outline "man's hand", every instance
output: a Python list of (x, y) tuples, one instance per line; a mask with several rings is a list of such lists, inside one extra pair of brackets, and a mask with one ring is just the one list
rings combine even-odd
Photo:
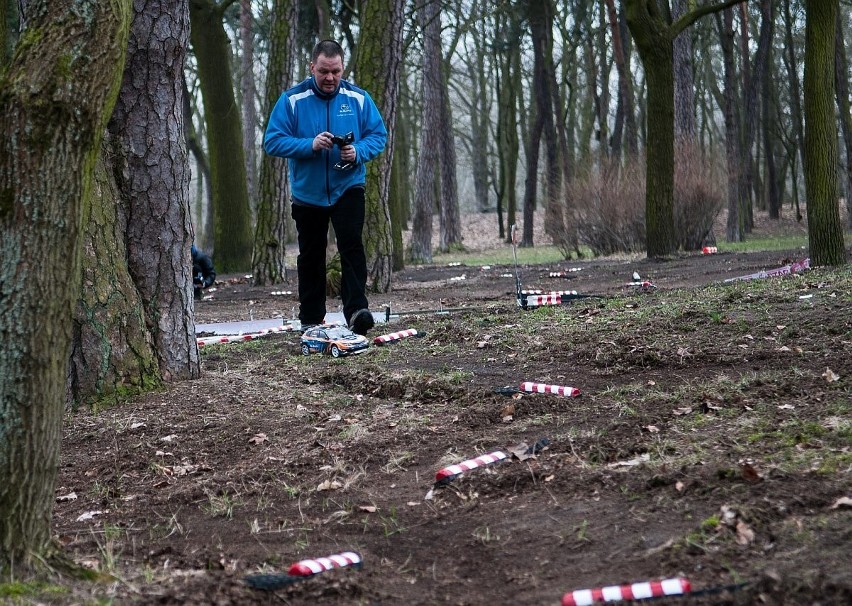
[(342, 147), (340, 152), (341, 160), (348, 163), (355, 162), (356, 158), (356, 151), (353, 145), (347, 145)]
[(319, 151), (322, 149), (329, 149), (333, 147), (332, 134), (328, 131), (319, 133), (313, 140), (312, 145), (313, 152)]

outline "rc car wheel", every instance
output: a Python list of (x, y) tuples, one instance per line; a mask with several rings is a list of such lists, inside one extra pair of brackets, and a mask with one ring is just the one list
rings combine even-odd
[(310, 350), (308, 345), (306, 344), (302, 344), (301, 346), (301, 350), (302, 354), (307, 356), (308, 355), (310, 354)]
[(341, 353), (341, 352), (337, 345), (333, 345), (331, 348), (331, 353), (332, 357), (336, 358), (340, 357)]

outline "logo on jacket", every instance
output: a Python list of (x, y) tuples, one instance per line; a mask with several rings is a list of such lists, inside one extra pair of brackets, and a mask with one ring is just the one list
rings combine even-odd
[(352, 110), (349, 104), (343, 102), (340, 106), (339, 110), (338, 115), (344, 115), (351, 114)]

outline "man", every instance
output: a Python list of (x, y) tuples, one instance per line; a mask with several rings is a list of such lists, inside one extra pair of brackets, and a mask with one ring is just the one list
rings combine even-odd
[(316, 45), (312, 53), (309, 78), (283, 93), (271, 113), (265, 135), (264, 148), (269, 155), (288, 158), (292, 196), (292, 215), (296, 223), (299, 251), (297, 266), (300, 307), (299, 318), (303, 327), (323, 323), (326, 312), (326, 250), (329, 219), (334, 229), (342, 268), (341, 291), (344, 316), (352, 332), (364, 335), (374, 326), (366, 295), (367, 266), (362, 236), (365, 213), (365, 164), (384, 150), (388, 134), (377, 107), (367, 92), (342, 79), (344, 66), (342, 46), (332, 40), (323, 40)]
[(209, 287), (215, 282), (216, 274), (212, 260), (207, 254), (197, 249), (194, 243), (191, 247), (191, 253), (193, 268), (194, 299), (202, 299), (202, 290)]

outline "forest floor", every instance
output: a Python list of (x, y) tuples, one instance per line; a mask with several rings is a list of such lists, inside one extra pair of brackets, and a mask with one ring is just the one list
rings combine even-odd
[[(804, 251), (726, 253), (722, 242), (719, 255), (682, 254), (664, 262), (632, 257), (583, 260), (519, 268), (525, 287), (600, 295), (564, 305), (523, 310), (516, 304), (513, 266), (415, 266), (395, 275), (391, 293), (373, 297), (374, 311), (387, 303), (400, 320), (375, 327), (370, 336), (412, 327), (426, 333), (346, 358), (300, 355), (298, 333), (275, 333), (253, 341), (202, 346), (203, 376), (99, 411), (79, 411), (66, 418), (54, 516), (55, 537), (79, 563), (112, 575), (110, 582), (69, 587), (16, 600), (42, 603), (201, 604), (307, 604), (458, 605), (557, 604), (571, 590), (677, 577), (688, 577), (695, 595), (661, 600), (671, 604), (852, 604), (852, 270), (813, 269), (797, 275), (727, 283), (723, 280), (777, 267), (806, 256)], [(224, 276), (212, 297), (196, 304), (197, 323), (292, 317), (296, 297), (249, 285), (242, 276)], [(349, 551), (361, 554), (362, 567), (335, 569), (277, 589), (252, 588), (246, 575), (284, 572), (296, 561)], [(522, 454), (466, 472), (444, 486), (434, 486), (438, 469), (497, 450)], [(524, 380), (579, 388), (581, 396), (494, 393)], [(628, 286), (634, 271), (657, 286), (650, 293)], [(545, 437), (550, 445), (532, 458), (522, 452)]]

